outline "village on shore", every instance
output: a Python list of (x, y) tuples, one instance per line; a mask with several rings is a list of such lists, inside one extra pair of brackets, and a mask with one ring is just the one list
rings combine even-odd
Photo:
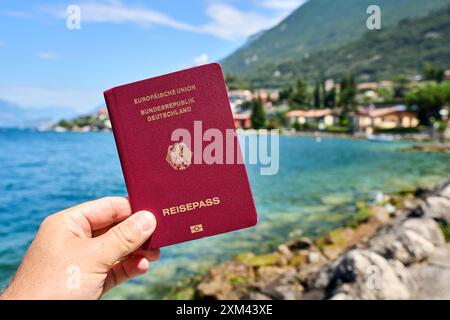
[[(268, 89), (254, 88), (249, 84), (230, 76), (226, 77), (231, 108), (236, 128), (245, 130), (250, 129), (278, 129), (287, 134), (316, 133), (359, 136), (389, 140), (396, 136), (407, 136), (416, 140), (424, 140), (435, 139), (446, 140), (450, 139), (449, 105), (450, 101), (450, 70), (444, 70), (432, 65), (426, 65), (423, 74), (411, 77), (399, 76), (392, 80), (385, 80), (374, 82), (357, 82), (352, 74), (344, 77), (338, 82), (332, 79), (316, 82), (314, 87), (303, 79), (298, 79), (292, 86), (279, 89)], [(102, 107), (96, 113), (82, 116), (69, 120), (63, 119), (50, 128), (59, 132), (70, 131), (82, 132), (101, 131), (111, 131), (111, 124), (106, 107)]]

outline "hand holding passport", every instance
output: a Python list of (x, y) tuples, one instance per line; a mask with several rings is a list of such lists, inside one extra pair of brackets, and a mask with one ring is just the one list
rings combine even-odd
[(256, 224), (257, 216), (245, 167), (243, 163), (222, 71), (219, 64), (209, 64), (116, 87), (105, 92), (105, 96), (129, 197), (133, 211), (147, 210), (153, 213), (157, 220), (157, 227), (149, 242), (149, 248), (156, 248), (249, 227)]

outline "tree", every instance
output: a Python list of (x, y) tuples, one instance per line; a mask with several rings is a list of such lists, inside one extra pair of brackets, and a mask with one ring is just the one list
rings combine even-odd
[(430, 63), (425, 63), (424, 68), (423, 75), (425, 80), (435, 81), (439, 83), (441, 83), (445, 78), (445, 72), (443, 69), (436, 66)]
[(310, 105), (311, 101), (310, 92), (309, 94), (308, 86), (306, 82), (303, 78), (299, 78), (301, 79), (298, 79), (290, 95), (289, 96), (288, 103), (290, 108), (295, 110), (296, 109), (308, 109)]
[(351, 108), (355, 106), (355, 101), (357, 90), (356, 81), (354, 75), (350, 74), (350, 75), (344, 77), (341, 82), (340, 97), (339, 102), (346, 112), (350, 110)]
[(408, 87), (410, 82), (408, 78), (407, 77), (403, 75), (399, 75), (394, 78), (393, 81), (394, 98), (404, 98), (408, 89)]
[(427, 126), (431, 126), (433, 121), (441, 118), (439, 111), (444, 104), (450, 101), (450, 85), (447, 83), (440, 84), (428, 85), (409, 93), (406, 97), (406, 101), (409, 106), (416, 107), (416, 111), (419, 119), (420, 124)]
[(316, 109), (321, 107), (322, 106), (321, 95), (321, 87), (319, 82), (317, 82), (313, 93), (313, 104)]
[(253, 102), (251, 101), (246, 101), (240, 105), (240, 110), (243, 111), (247, 111), (251, 109), (253, 105)]
[(69, 121), (65, 119), (60, 120), (57, 124), (57, 126), (59, 126), (70, 130), (71, 129), (75, 126), (74, 125), (72, 121)]
[(284, 101), (288, 100), (291, 94), (292, 94), (293, 88), (290, 86), (286, 87), (284, 87), (280, 90), (279, 95), (279, 99), (280, 101)]
[(252, 85), (249, 83), (245, 81), (240, 79), (233, 75), (228, 74), (226, 75), (225, 76), (225, 80), (227, 85), (230, 90), (245, 89), (252, 89)]
[(265, 115), (262, 98), (260, 97), (253, 99), (252, 104), (252, 112), (251, 117), (252, 127), (255, 129), (260, 129), (265, 127)]
[(324, 102), (324, 107), (327, 108), (334, 108), (336, 105), (336, 89), (333, 87), (332, 89), (325, 93)]

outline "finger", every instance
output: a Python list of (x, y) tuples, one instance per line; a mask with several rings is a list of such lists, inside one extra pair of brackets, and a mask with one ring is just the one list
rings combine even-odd
[(115, 263), (140, 248), (140, 247), (153, 233), (156, 227), (156, 220), (153, 214), (147, 211), (141, 211), (134, 214), (125, 220), (113, 227), (104, 234), (93, 239), (99, 244), (99, 262), (111, 267)]
[(113, 224), (111, 225), (97, 230), (93, 230), (92, 233), (92, 237), (96, 237), (100, 236), (104, 234), (109, 230), (117, 224)]
[(104, 292), (105, 292), (125, 281), (129, 280), (135, 277), (146, 273), (149, 267), (149, 262), (143, 257), (130, 257), (116, 264), (108, 271), (104, 287)]
[(86, 230), (89, 227), (91, 231), (98, 230), (120, 222), (124, 220), (132, 214), (130, 203), (126, 197), (106, 197), (100, 199), (84, 203), (67, 210), (67, 214)]
[(134, 256), (140, 256), (145, 258), (150, 262), (152, 262), (158, 260), (160, 257), (160, 249), (151, 249), (145, 250), (141, 248), (140, 248), (134, 252), (133, 253)]

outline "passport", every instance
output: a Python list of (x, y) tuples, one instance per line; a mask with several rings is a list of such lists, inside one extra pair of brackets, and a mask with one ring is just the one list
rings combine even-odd
[(105, 97), (129, 198), (133, 212), (144, 210), (152, 212), (157, 219), (157, 228), (147, 244), (150, 248), (157, 248), (253, 226), (257, 223), (257, 214), (239, 144), (223, 75), (220, 65), (215, 63), (205, 65), (115, 87), (104, 92)]

